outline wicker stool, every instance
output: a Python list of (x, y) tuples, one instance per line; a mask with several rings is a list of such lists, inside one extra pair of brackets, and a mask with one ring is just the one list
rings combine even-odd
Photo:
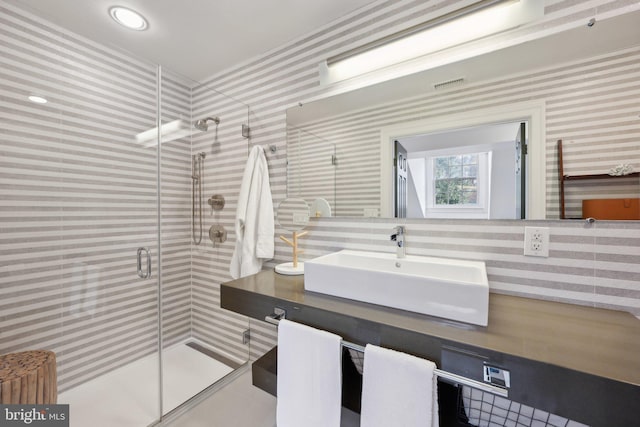
[(57, 404), (57, 377), (55, 352), (50, 351), (38, 350), (7, 354), (0, 356), (0, 404)]

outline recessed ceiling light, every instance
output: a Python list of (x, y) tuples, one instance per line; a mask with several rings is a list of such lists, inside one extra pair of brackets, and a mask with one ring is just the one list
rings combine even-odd
[(112, 18), (117, 22), (122, 25), (130, 29), (141, 31), (147, 29), (148, 24), (145, 18), (137, 12), (133, 10), (124, 7), (118, 6), (114, 6), (109, 9), (109, 13)]
[(41, 96), (35, 95), (31, 95), (29, 96), (28, 97), (29, 101), (40, 104), (44, 104), (48, 102), (47, 99)]

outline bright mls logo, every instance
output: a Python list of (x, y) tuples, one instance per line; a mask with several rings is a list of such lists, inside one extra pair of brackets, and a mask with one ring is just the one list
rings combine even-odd
[(53, 427), (69, 427), (69, 405), (0, 405), (0, 427), (32, 426)]

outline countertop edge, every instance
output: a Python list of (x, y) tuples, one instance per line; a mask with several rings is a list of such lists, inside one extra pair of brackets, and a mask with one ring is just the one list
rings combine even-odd
[[(640, 387), (640, 363), (634, 355), (640, 354), (640, 320), (629, 313), (550, 301), (539, 300), (494, 293), (490, 293), (489, 325), (485, 327), (466, 324), (411, 312), (321, 294), (304, 290), (303, 276), (282, 276), (271, 270), (266, 270), (254, 275), (224, 283), (223, 286), (273, 298), (274, 306), (279, 299), (294, 305), (307, 306), (382, 324), (439, 339), (480, 348), (576, 371)], [(261, 320), (271, 312), (251, 316)]]

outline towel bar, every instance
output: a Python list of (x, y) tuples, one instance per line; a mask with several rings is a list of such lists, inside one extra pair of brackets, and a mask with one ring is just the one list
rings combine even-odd
[[(440, 380), (456, 385), (464, 385), (478, 389), (507, 398), (508, 396), (508, 390), (504, 388), (499, 387), (462, 376), (435, 368), (435, 373)], [(277, 326), (281, 318), (284, 318), (284, 312), (279, 312), (276, 314), (265, 316), (265, 321)], [(348, 341), (342, 340), (342, 346), (359, 352), (364, 353), (365, 347)]]

